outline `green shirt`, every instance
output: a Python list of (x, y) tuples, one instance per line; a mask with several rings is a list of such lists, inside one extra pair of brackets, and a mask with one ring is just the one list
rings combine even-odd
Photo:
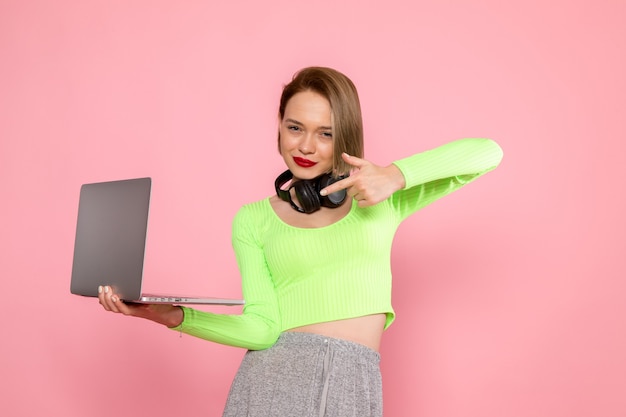
[(233, 222), (232, 241), (242, 278), (243, 296), (246, 302), (241, 315), (214, 314), (183, 307), (184, 321), (175, 330), (219, 343), (253, 349), (263, 349), (273, 345), (280, 333), (291, 328), (310, 324), (383, 313), (387, 316), (385, 328), (389, 327), (395, 316), (391, 302), (391, 277), (390, 256), (392, 243), (396, 230), (402, 221), (421, 208), (459, 188), (496, 167), (502, 158), (502, 151), (496, 143), (487, 139), (464, 139), (394, 162), (405, 176), (406, 186), (384, 201), (373, 206), (360, 208), (354, 200), (349, 213), (339, 221), (321, 228), (298, 228), (284, 223), (273, 210), (268, 198), (242, 206)]

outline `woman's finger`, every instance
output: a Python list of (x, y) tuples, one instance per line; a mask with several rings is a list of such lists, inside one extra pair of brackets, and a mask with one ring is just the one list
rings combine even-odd
[(105, 310), (114, 312), (118, 313), (120, 312), (118, 306), (117, 302), (119, 301), (119, 295), (115, 294), (110, 286), (103, 286), (102, 292), (99, 295), (100, 304), (102, 304)]
[(356, 168), (361, 168), (369, 163), (367, 160), (354, 156), (352, 156), (344, 152), (343, 151), (342, 156), (343, 160), (350, 165)]
[(104, 286), (99, 286), (98, 289), (98, 296), (99, 302), (103, 307), (105, 310), (110, 311), (110, 306), (108, 305), (107, 298), (107, 292), (105, 292), (106, 287)]

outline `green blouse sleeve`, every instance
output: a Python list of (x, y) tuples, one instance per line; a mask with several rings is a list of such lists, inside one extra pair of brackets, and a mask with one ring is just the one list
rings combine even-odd
[(233, 222), (232, 241), (242, 278), (242, 289), (245, 303), (243, 314), (237, 315), (216, 314), (183, 307), (184, 319), (181, 325), (171, 329), (222, 344), (254, 350), (266, 349), (274, 344), (280, 333), (280, 316), (272, 279), (267, 267), (261, 244), (256, 241), (252, 226), (246, 215), (245, 205), (238, 213)]
[(502, 150), (497, 143), (489, 139), (461, 139), (395, 162), (394, 163), (404, 175), (406, 184), (404, 189), (397, 192), (391, 197), (391, 202), (402, 219), (440, 198), (458, 189), (498, 166), (503, 156)]

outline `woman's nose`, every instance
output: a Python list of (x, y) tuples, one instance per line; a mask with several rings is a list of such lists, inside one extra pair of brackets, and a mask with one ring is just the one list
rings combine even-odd
[(310, 134), (305, 134), (300, 142), (299, 146), (299, 150), (304, 154), (310, 154), (315, 152), (315, 138)]

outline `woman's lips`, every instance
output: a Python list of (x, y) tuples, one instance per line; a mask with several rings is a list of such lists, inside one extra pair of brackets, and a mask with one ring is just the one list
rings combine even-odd
[(298, 157), (294, 157), (293, 159), (294, 161), (298, 166), (307, 168), (316, 165), (316, 162), (311, 161), (307, 159)]

